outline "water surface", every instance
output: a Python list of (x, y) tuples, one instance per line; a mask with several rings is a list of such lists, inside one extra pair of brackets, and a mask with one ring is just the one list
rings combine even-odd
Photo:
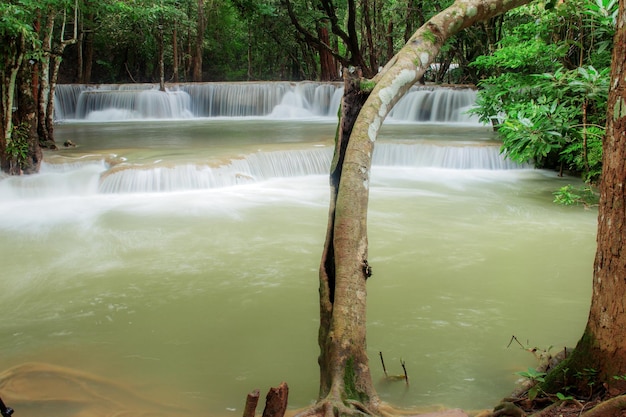
[[(317, 347), (318, 306), (317, 271), (326, 227), (329, 188), (326, 171), (335, 129), (334, 120), (194, 119), (190, 120), (101, 123), (65, 123), (56, 128), (58, 143), (70, 139), (79, 146), (48, 154), (41, 174), (31, 178), (0, 178), (0, 247), (3, 277), (0, 283), (0, 310), (4, 318), (0, 328), (0, 393), (20, 416), (102, 416), (122, 412), (142, 415), (241, 415), (247, 392), (259, 387), (263, 393), (285, 380), (290, 386), (290, 409), (304, 407), (315, 400), (318, 388)], [(532, 356), (515, 345), (506, 348), (512, 335), (539, 348), (572, 346), (582, 333), (588, 312), (596, 225), (596, 211), (553, 205), (551, 192), (576, 179), (556, 177), (555, 173), (518, 167), (502, 161), (490, 129), (478, 127), (405, 124), (384, 126), (372, 168), (369, 220), (370, 263), (375, 274), (368, 282), (368, 350), (377, 389), (384, 400), (403, 407), (424, 407), (437, 404), (468, 409), (489, 408), (514, 388), (515, 372), (537, 364)], [(400, 360), (405, 360), (411, 384), (384, 382), (378, 355), (382, 350), (390, 374), (401, 373)], [(485, 168), (472, 166), (479, 159)]]

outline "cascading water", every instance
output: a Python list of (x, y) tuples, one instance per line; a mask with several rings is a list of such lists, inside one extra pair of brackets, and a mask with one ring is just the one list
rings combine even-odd
[[(328, 177), (341, 90), (338, 85), (314, 83), (217, 83), (172, 85), (169, 92), (157, 92), (154, 86), (58, 86), (56, 100), (56, 141), (72, 141), (78, 146), (45, 153), (41, 174), (22, 177), (0, 176), (0, 263), (4, 279), (0, 281), (0, 351), (0, 394), (21, 416), (106, 417), (117, 414), (181, 417), (240, 415), (246, 393), (288, 381), (292, 409), (308, 406), (318, 393), (316, 332), (318, 324), (317, 274), (328, 214)], [(527, 351), (505, 349), (512, 333), (539, 347), (572, 345), (586, 321), (596, 222), (594, 212), (553, 206), (552, 191), (574, 180), (504, 160), (492, 130), (462, 115), (475, 92), (424, 88), (412, 91), (382, 127), (373, 156), (368, 219), (369, 259), (375, 273), (368, 282), (368, 352), (377, 389), (384, 401), (409, 408), (438, 404), (469, 409), (489, 408), (512, 389), (515, 372), (536, 364)], [(375, 359), (382, 350), (389, 369), (405, 361), (412, 385), (385, 381)]]
[[(342, 94), (341, 84), (306, 82), (297, 83), (277, 82), (272, 83), (200, 83), (171, 85), (166, 92), (157, 91), (157, 86), (149, 84), (131, 85), (101, 85), (97, 86), (75, 85), (58, 85), (56, 97), (56, 121), (70, 120), (113, 121), (144, 119), (171, 119), (223, 117), (265, 117), (277, 119), (336, 118)], [(391, 120), (402, 122), (461, 123), (478, 125), (477, 119), (464, 114), (475, 101), (476, 93), (473, 89), (455, 89), (417, 86), (403, 98), (389, 116)]]

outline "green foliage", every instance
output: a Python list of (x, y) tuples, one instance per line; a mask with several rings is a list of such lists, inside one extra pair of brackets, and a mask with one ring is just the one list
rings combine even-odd
[(528, 392), (528, 397), (531, 401), (535, 399), (540, 392), (542, 392), (540, 383), (545, 382), (545, 378), (544, 378), (547, 374), (544, 372), (540, 372), (533, 368), (529, 367), (527, 371), (520, 371), (515, 373), (532, 381), (536, 384), (530, 388)]
[(547, 98), (543, 97), (538, 101), (531, 100), (523, 105), (509, 111), (509, 115), (499, 129), (503, 142), (503, 151), (511, 159), (522, 163), (532, 161), (540, 165), (548, 158), (559, 152), (565, 143), (564, 132), (572, 114), (571, 109), (559, 104), (556, 100), (549, 102)]
[(561, 205), (577, 205), (582, 204), (586, 206), (597, 205), (599, 198), (598, 192), (591, 186), (575, 187), (571, 185), (567, 185), (552, 193), (555, 197), (554, 202)]
[(19, 165), (20, 165), (27, 159), (29, 147), (28, 136), (29, 127), (27, 123), (23, 123), (13, 127), (10, 140), (7, 143), (6, 148), (6, 152), (9, 157), (16, 160)]
[[(580, 173), (585, 181), (592, 182), (597, 180), (601, 172), (601, 143), (604, 131), (610, 67), (606, 66), (597, 68), (593, 62), (603, 62), (604, 50), (611, 44), (614, 28), (612, 21), (614, 6), (609, 0), (574, 0), (575, 5), (560, 5), (551, 10), (541, 9), (536, 6), (528, 6), (512, 12), (518, 16), (532, 15), (535, 20), (516, 26), (493, 53), (479, 58), (472, 65), (480, 70), (494, 73), (482, 81), (476, 107), (471, 112), (477, 115), (482, 122), (494, 124), (503, 141), (502, 151), (510, 158), (519, 162), (532, 162), (541, 167), (556, 167)], [(593, 37), (586, 33), (572, 37), (573, 31), (593, 30)], [(589, 39), (585, 45), (576, 39)], [(574, 18), (585, 24), (580, 28)], [(570, 68), (573, 61), (580, 64)]]
[(557, 391), (556, 396), (559, 401), (565, 401), (574, 400), (574, 397), (570, 395), (565, 395), (560, 392), (558, 392)]
[(516, 374), (536, 382), (543, 382), (545, 381), (544, 376), (545, 378), (546, 374), (547, 373), (538, 371), (535, 368), (529, 367), (527, 371), (520, 371), (516, 372)]
[(366, 402), (368, 398), (367, 394), (358, 389), (356, 385), (356, 378), (357, 378), (355, 370), (354, 360), (351, 356), (346, 362), (344, 370), (344, 389), (347, 399), (358, 400), (356, 401)]

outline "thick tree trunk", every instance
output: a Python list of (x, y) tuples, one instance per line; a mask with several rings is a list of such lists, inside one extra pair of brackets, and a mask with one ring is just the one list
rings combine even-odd
[[(572, 372), (585, 369), (595, 369), (598, 373), (596, 387), (606, 383), (610, 388), (620, 392), (626, 391), (626, 381), (612, 377), (626, 375), (626, 190), (623, 186), (626, 182), (626, 83), (624, 76), (626, 69), (626, 29), (623, 19), (618, 19), (617, 29), (614, 41), (610, 89), (609, 93), (606, 136), (603, 143), (603, 165), (600, 189), (600, 199), (598, 220), (597, 249), (594, 264), (592, 302), (587, 324), (583, 335), (567, 364)], [(625, 0), (620, 0), (618, 17), (626, 14), (624, 7)]]
[(27, 149), (23, 159), (21, 155), (16, 162), (16, 171), (11, 174), (33, 174), (39, 172), (43, 156), (39, 141), (37, 130), (37, 107), (35, 97), (33, 91), (33, 73), (36, 67), (26, 60), (20, 70), (18, 78), (18, 99), (17, 118), (20, 124), (20, 135), (14, 135), (12, 140), (22, 141), (26, 141)]
[[(370, 276), (367, 264), (367, 249), (366, 214), (352, 213), (354, 208), (367, 202), (368, 196), (365, 172), (361, 173), (361, 182), (346, 184), (349, 180), (343, 175), (346, 153), (354, 124), (361, 108), (369, 95), (360, 88), (360, 74), (351, 74), (344, 70), (345, 86), (339, 130), (337, 134), (335, 150), (330, 178), (331, 186), (331, 200), (326, 241), (320, 268), (320, 314), (321, 322), (319, 335), (320, 355), (320, 398), (326, 398), (336, 406), (346, 399), (357, 401), (367, 407), (378, 406), (378, 398), (372, 386), (366, 350), (366, 279)], [(341, 197), (340, 187), (356, 187), (360, 188), (350, 192), (360, 196), (360, 205)], [(360, 151), (371, 152), (371, 143)]]

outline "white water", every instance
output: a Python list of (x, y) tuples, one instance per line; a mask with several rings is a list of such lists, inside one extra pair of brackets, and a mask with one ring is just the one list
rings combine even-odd
[[(195, 117), (263, 117), (293, 120), (329, 118), (336, 118), (342, 94), (342, 87), (338, 84), (306, 82), (296, 83), (277, 82), (273, 83), (200, 83), (171, 85), (166, 92), (160, 92), (155, 85), (103, 85), (95, 86), (73, 85), (58, 85), (56, 97), (56, 120), (84, 120), (98, 122), (131, 120), (180, 119)], [(477, 118), (468, 116), (465, 112), (475, 103), (476, 91), (469, 89), (451, 89), (432, 87), (416, 87), (396, 105), (389, 117), (391, 121), (443, 123), (460, 123), (479, 125)]]

